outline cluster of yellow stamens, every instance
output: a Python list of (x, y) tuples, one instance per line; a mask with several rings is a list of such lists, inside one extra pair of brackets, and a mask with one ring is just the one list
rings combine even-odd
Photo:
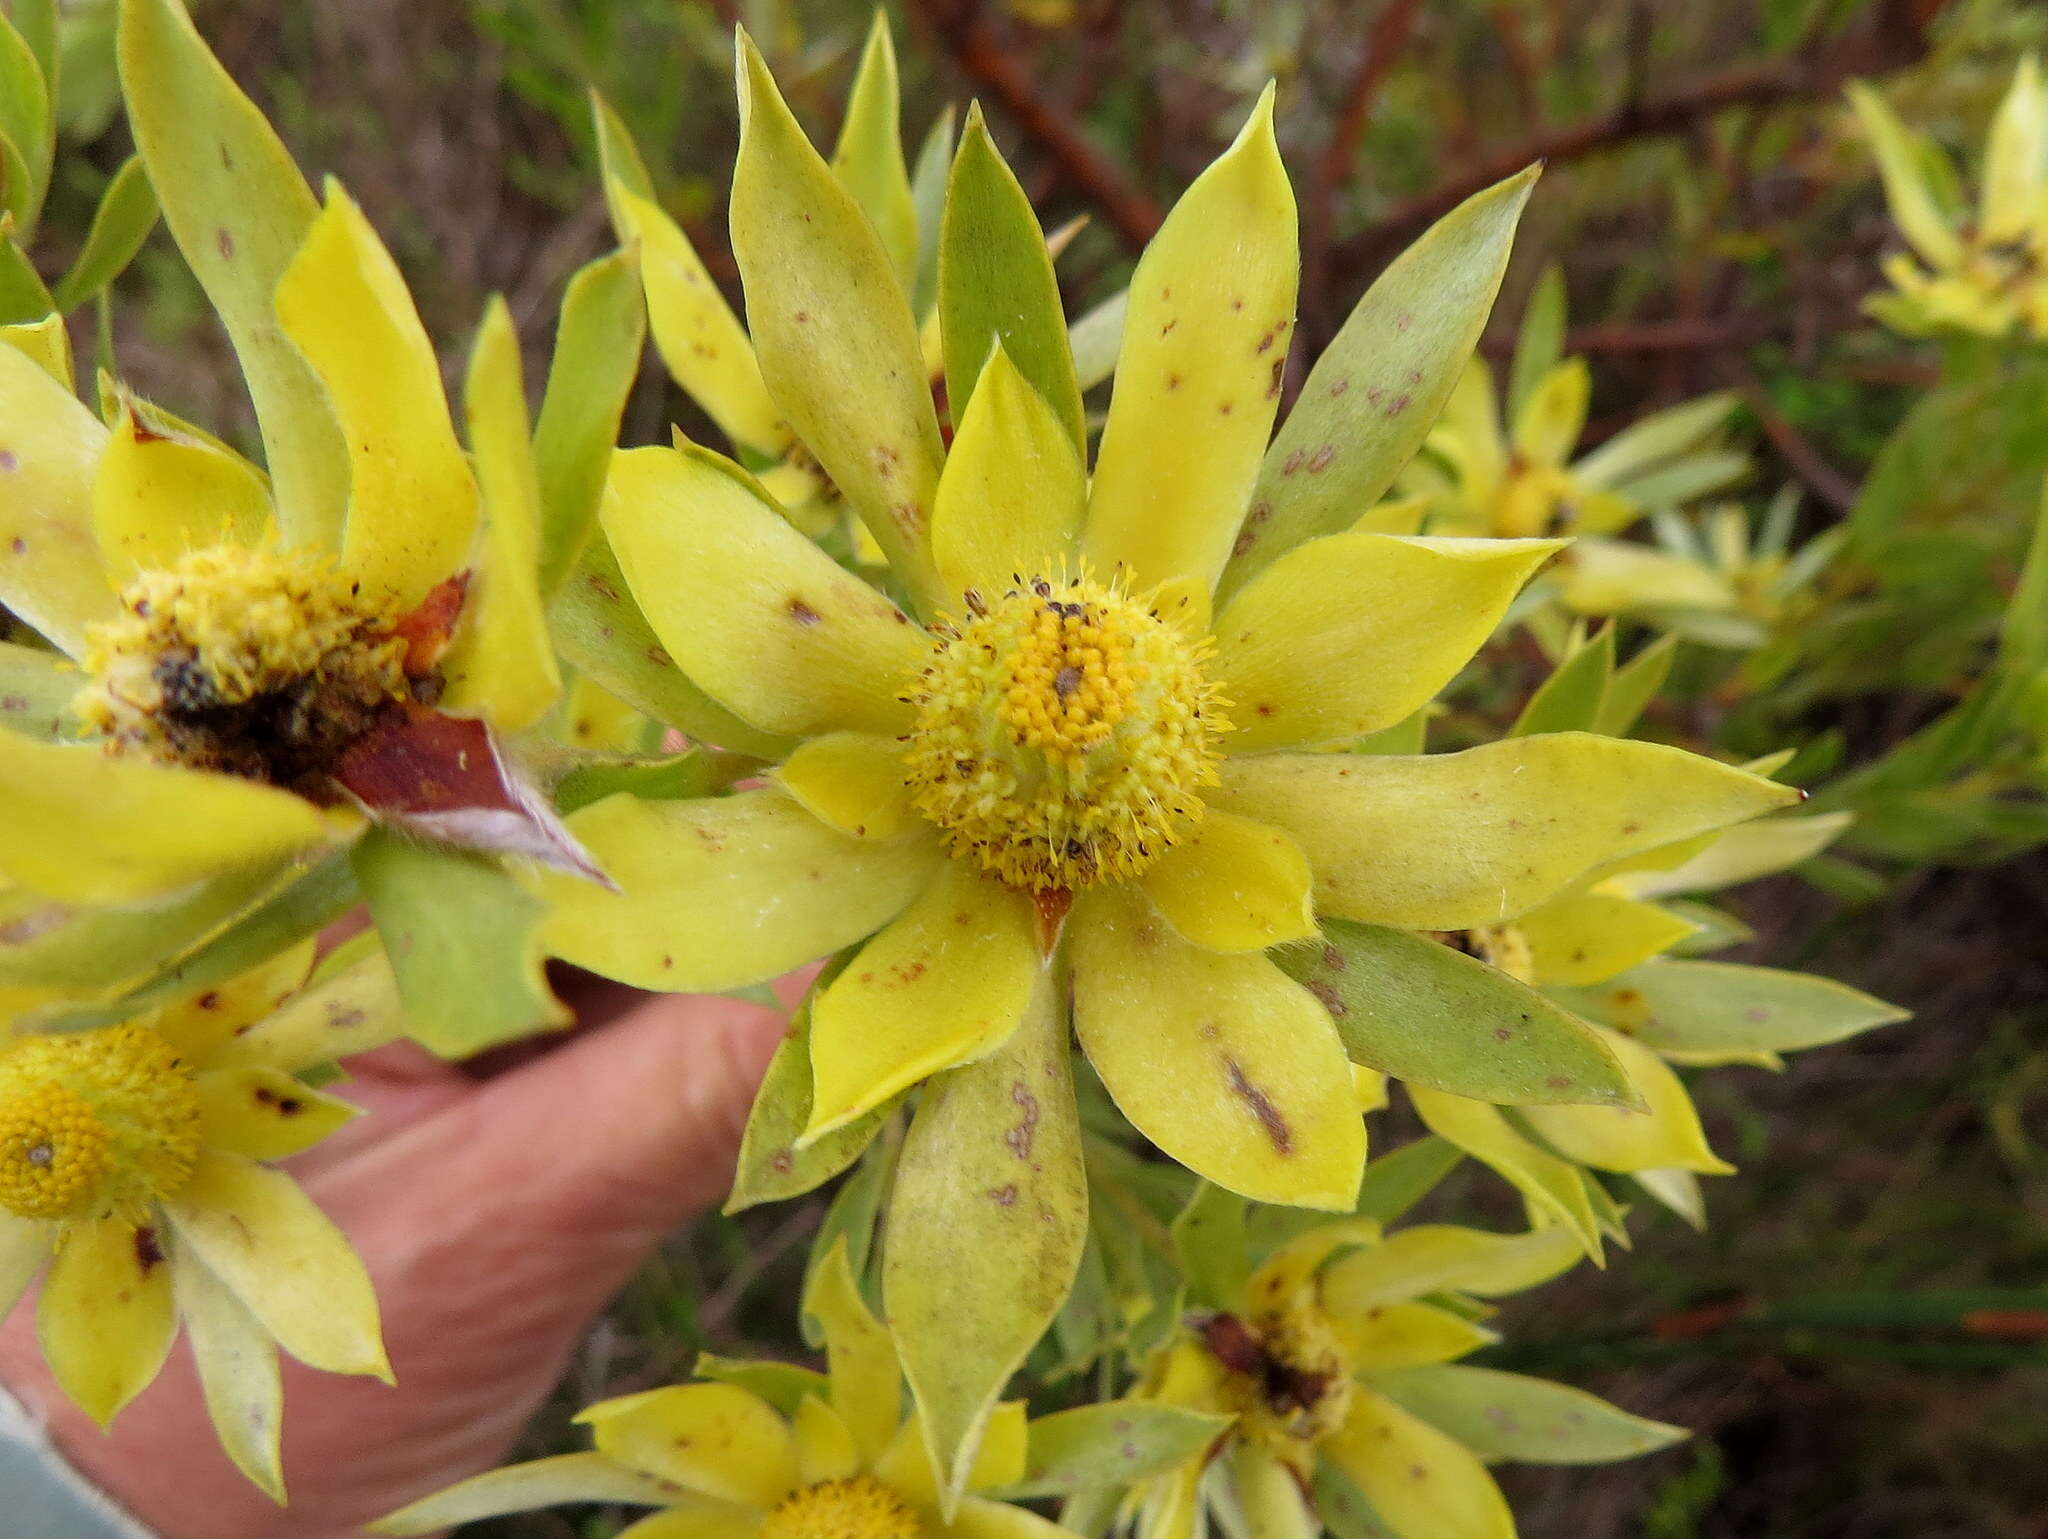
[(95, 676), (74, 707), (83, 723), (118, 751), (133, 749), (160, 760), (266, 781), (317, 795), (336, 755), (365, 730), (380, 708), (405, 694), (407, 641), (395, 631), (396, 616), (365, 601), (328, 558), (304, 551), (223, 545), (187, 554), (170, 568), (142, 573), (121, 594), (122, 616), (90, 628), (86, 667)]
[(1023, 581), (991, 604), (970, 595), (970, 618), (942, 630), (939, 647), (912, 696), (919, 709), (907, 759), (914, 803), (943, 833), (950, 849), (1021, 890), (1067, 889), (1135, 876), (1180, 839), (1202, 814), (1201, 788), (1216, 783), (1217, 739), (1231, 728), (1203, 668), (1209, 649), (1129, 595), (1085, 577)]
[[(1343, 1346), (1326, 1315), (1305, 1289), (1300, 1296), (1246, 1319), (1241, 1326), (1251, 1351), (1234, 1359), (1219, 1353), (1230, 1373), (1227, 1392), (1245, 1435), (1275, 1445), (1310, 1443), (1336, 1429), (1348, 1415), (1352, 1397), (1352, 1375)], [(1224, 1344), (1215, 1340), (1212, 1326), (1211, 1351)]]
[(857, 1475), (849, 1478), (825, 1481), (797, 1489), (767, 1513), (758, 1530), (758, 1539), (919, 1539), (923, 1527), (917, 1514), (897, 1493), (871, 1475)]
[(152, 1200), (175, 1194), (190, 1178), (199, 1152), (201, 1112), (192, 1074), (166, 1039), (149, 1028), (130, 1024), (74, 1033), (23, 1036), (0, 1050), (0, 1204), (21, 1217), (36, 1219), (89, 1219), (117, 1214), (140, 1222)]

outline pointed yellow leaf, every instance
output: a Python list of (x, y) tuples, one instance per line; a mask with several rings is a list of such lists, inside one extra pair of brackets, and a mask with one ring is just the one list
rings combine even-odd
[(1905, 238), (1928, 264), (1938, 270), (1960, 265), (1964, 254), (1961, 240), (1941, 210), (1928, 179), (1917, 137), (1900, 121), (1880, 94), (1862, 81), (1848, 82), (1847, 96), (1872, 141), (1893, 218)]
[(758, 1509), (770, 1508), (790, 1491), (796, 1480), (795, 1442), (782, 1418), (761, 1398), (735, 1385), (712, 1382), (672, 1386), (601, 1402), (584, 1410), (574, 1420), (592, 1427), (597, 1450), (615, 1462), (716, 1498)]
[(541, 494), (533, 452), (516, 332), (502, 298), (493, 297), (473, 350), (465, 390), (466, 417), (482, 501), (484, 528), (479, 564), (466, 598), (463, 627), (443, 667), (447, 687), (441, 705), (452, 713), (482, 715), (502, 731), (518, 731), (533, 725), (554, 705), (562, 687), (540, 594)]
[(1599, 1169), (1627, 1173), (1668, 1168), (1712, 1175), (1733, 1174), (1734, 1167), (1713, 1155), (1688, 1092), (1676, 1073), (1653, 1051), (1620, 1032), (1596, 1027), (1620, 1060), (1644, 1106), (1640, 1109), (1587, 1106), (1552, 1107), (1534, 1106), (1522, 1110), (1527, 1122), (1551, 1147), (1570, 1160)]
[(1343, 1425), (1323, 1440), (1319, 1448), (1370, 1501), (1376, 1514), (1398, 1539), (1515, 1539), (1515, 1526), (1508, 1505), (1480, 1459), (1461, 1444), (1363, 1385), (1355, 1388), (1351, 1411)]
[(281, 1458), (282, 1390), (276, 1344), (254, 1315), (196, 1256), (186, 1254), (172, 1270), (175, 1300), (186, 1330), (208, 1412), (225, 1451), (246, 1477), (280, 1504), (285, 1500)]
[(1029, 896), (990, 879), (966, 862), (950, 860), (923, 894), (865, 947), (814, 1001), (812, 1018), (813, 1106), (806, 1140), (828, 1132), (938, 1071), (973, 1061), (1001, 1046), (1022, 1021), (1039, 984), (1045, 962), (1037, 941), (1035, 907)]
[(1569, 457), (1584, 427), (1591, 393), (1590, 370), (1583, 358), (1570, 358), (1556, 365), (1539, 381), (1515, 419), (1512, 447), (1520, 463), (1550, 467), (1562, 466)]
[(919, 816), (909, 797), (902, 744), (893, 738), (853, 732), (835, 732), (806, 740), (773, 775), (807, 810), (836, 831), (859, 838), (888, 840), (900, 837), (920, 827)]
[(1348, 1209), (1356, 1192), (1365, 1157), (1365, 1134), (1340, 1040), (1321, 1005), (1262, 954), (1227, 955), (1206, 951), (1180, 940), (1135, 887), (1106, 887), (1081, 896), (1067, 926), (1075, 977), (1075, 1026), (1082, 1047), (1128, 1120), (1170, 1156), (1213, 1183), (1257, 1200), (1336, 1210)]
[(838, 564), (784, 520), (739, 468), (693, 447), (688, 453), (653, 447), (616, 454), (603, 519), (623, 571), (662, 643), (684, 672), (731, 710), (762, 729), (804, 736), (841, 729), (895, 736), (908, 728), (911, 711), (900, 697), (919, 676), (931, 647), (925, 633), (886, 598)]
[(1246, 952), (1315, 936), (1309, 864), (1294, 841), (1282, 831), (1232, 814), (1210, 811), (1188, 837), (1157, 860), (1139, 879), (1144, 891), (1177, 932), (1195, 945), (1218, 952)]
[(620, 889), (614, 894), (578, 878), (543, 874), (538, 880), (553, 909), (541, 932), (550, 953), (610, 978), (660, 991), (718, 991), (759, 983), (859, 940), (892, 919), (935, 874), (944, 857), (929, 837), (867, 842), (833, 831), (780, 791), (756, 790), (709, 800), (646, 801), (621, 793), (569, 816), (570, 829)]
[(1404, 929), (1452, 930), (1505, 922), (1535, 907), (1596, 866), (1792, 804), (1801, 792), (1671, 747), (1580, 733), (1554, 733), (1511, 739), (1448, 755), (1280, 755), (1227, 759), (1213, 805), (1282, 827), (1302, 846), (1315, 872), (1319, 912)]
[(813, 148), (784, 102), (753, 41), (740, 33), (738, 75), (741, 133), (731, 198), (732, 245), (744, 279), (749, 330), (770, 392), (801, 439), (861, 518), (918, 604), (930, 607), (944, 602), (929, 548), (929, 523), (943, 456), (927, 368), (903, 285), (887, 250), (854, 197)]
[(1217, 653), (1213, 672), (1236, 728), (1226, 744), (1233, 755), (1356, 737), (1392, 725), (1426, 704), (1465, 665), (1494, 628), (1521, 586), (1565, 541), (1453, 539), (1348, 533), (1310, 541), (1277, 560), (1241, 589), (1216, 621)]
[(408, 610), (467, 563), (478, 520), (478, 492), (454, 431), (434, 351), (398, 267), (359, 209), (337, 182), (329, 181), (327, 202), (275, 291), (277, 320), (325, 386), (348, 443), (350, 478), (342, 563), (370, 592)]
[(1697, 928), (1690, 922), (1658, 906), (1605, 888), (1604, 884), (1559, 898), (1524, 915), (1517, 923), (1531, 950), (1534, 982), (1582, 985), (1601, 982), (1670, 948)]
[(932, 526), (933, 556), (952, 603), (971, 589), (990, 599), (1035, 576), (1070, 570), (1087, 498), (1086, 473), (1069, 435), (1052, 410), (999, 346), (990, 354), (961, 420), (938, 488)]
[(867, 215), (889, 256), (906, 295), (915, 279), (918, 259), (918, 229), (900, 131), (900, 106), (897, 64), (887, 11), (877, 6), (852, 85), (831, 167)]
[(165, 1203), (178, 1243), (192, 1248), (286, 1350), (310, 1366), (330, 1372), (372, 1375), (391, 1382), (382, 1343), (377, 1304), (364, 1268), (345, 1237), (288, 1175), (227, 1153), (203, 1152), (191, 1181)]
[(107, 442), (107, 431), (82, 404), (20, 349), (0, 346), (0, 603), (75, 658), (83, 654), (86, 625), (113, 617), (117, 609), (92, 530), (92, 489), (97, 461)]
[(102, 1428), (154, 1379), (168, 1354), (176, 1329), (167, 1247), (156, 1231), (118, 1217), (77, 1221), (67, 1226), (39, 1298), (36, 1327), (46, 1362), (67, 1396)]
[(1136, 591), (1185, 575), (1211, 589), (1229, 555), (1259, 470), (1278, 403), (1294, 320), (1299, 257), (1295, 201), (1274, 139), (1274, 89), (1269, 85), (1233, 145), (1182, 194), (1134, 272), (1112, 399), (1097, 458), (1085, 539), (1086, 554), (1104, 576), (1120, 570)]
[(1407, 1088), (1412, 1102), (1428, 1129), (1499, 1173), (1520, 1191), (1533, 1210), (1570, 1229), (1596, 1265), (1602, 1260), (1599, 1229), (1577, 1167), (1540, 1148), (1516, 1131), (1499, 1109), (1489, 1104), (1411, 1085)]
[(0, 731), (0, 854), (0, 874), (39, 894), (74, 902), (118, 904), (157, 898), (213, 874), (291, 855), (333, 838), (337, 831), (311, 802), (259, 783), (126, 757), (109, 757), (96, 747), (37, 742), (12, 731)]
[(123, 586), (142, 571), (169, 567), (189, 552), (224, 543), (252, 546), (263, 540), (272, 523), (271, 491), (263, 474), (241, 457), (201, 437), (168, 434), (138, 422), (134, 409), (125, 405), (99, 459), (92, 492), (92, 523), (110, 583)]

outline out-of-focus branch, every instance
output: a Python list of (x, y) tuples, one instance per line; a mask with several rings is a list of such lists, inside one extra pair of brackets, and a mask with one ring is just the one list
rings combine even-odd
[(1354, 169), (1360, 144), (1385, 77), (1409, 40), (1422, 0), (1386, 0), (1367, 34), (1334, 129), (1319, 157), (1302, 208), (1301, 314), (1325, 339), (1332, 329), (1327, 312), (1332, 237), (1338, 192)]
[(1870, 23), (1824, 51), (1754, 61), (1703, 74), (1659, 93), (1646, 93), (1595, 116), (1545, 130), (1444, 178), (1436, 187), (1385, 208), (1369, 227), (1338, 245), (1332, 264), (1334, 274), (1355, 280), (1467, 198), (1535, 161), (1555, 163), (1586, 157), (1640, 141), (1683, 134), (1702, 121), (1730, 108), (1832, 98), (1852, 77), (1890, 71), (1914, 62), (1926, 51), (1928, 27), (1942, 0), (1886, 0), (1874, 8)]
[(1060, 104), (1041, 93), (1027, 64), (1002, 42), (974, 0), (912, 0), (911, 8), (929, 24), (955, 62), (1057, 166), (1064, 180), (1091, 202), (1131, 249), (1140, 249), (1156, 232), (1163, 218), (1158, 206), (1118, 163), (1093, 144)]

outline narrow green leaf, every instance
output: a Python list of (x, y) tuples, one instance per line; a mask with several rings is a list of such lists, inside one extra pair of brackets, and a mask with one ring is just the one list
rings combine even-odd
[(600, 176), (608, 186), (615, 179), (639, 197), (657, 202), (656, 190), (645, 162), (624, 120), (601, 94), (593, 89), (590, 93), (593, 132), (599, 157)]
[(1045, 980), (1026, 1018), (1006, 1045), (987, 1058), (929, 1081), (903, 1150), (891, 1201), (884, 1265), (884, 1300), (908, 1380), (916, 1398), (945, 1509), (958, 1500), (990, 1412), (1002, 1388), (1058, 1312), (1077, 1269), (1087, 1232), (1087, 1198), (1070, 1065), (1063, 990)]
[(740, 33), (739, 90), (742, 128), (731, 197), (732, 244), (744, 279), (749, 329), (769, 391), (796, 432), (865, 523), (909, 591), (928, 613), (946, 601), (929, 549), (929, 522), (944, 455), (917, 328), (889, 254), (858, 204), (814, 149), (788, 109), (756, 47)]
[(720, 706), (683, 674), (662, 646), (632, 596), (608, 542), (600, 531), (591, 537), (569, 579), (558, 590), (549, 609), (550, 632), (565, 661), (642, 714), (681, 731), (690, 739), (776, 760), (786, 756), (790, 741), (761, 731)]
[(159, 216), (157, 201), (140, 158), (132, 155), (115, 173), (98, 203), (81, 252), (54, 292), (57, 309), (66, 313), (98, 296), (125, 270), (153, 229)]
[(1196, 1458), (1232, 1424), (1230, 1419), (1159, 1402), (1125, 1399), (1086, 1405), (1040, 1418), (1029, 1423), (1025, 1479), (1000, 1491), (1001, 1499), (1017, 1500), (1106, 1488), (1121, 1490)]
[(1440, 1364), (1371, 1375), (1371, 1387), (1491, 1462), (1500, 1460), (1553, 1465), (1601, 1464), (1641, 1456), (1670, 1446), (1691, 1435), (1686, 1429), (1637, 1417), (1585, 1391), (1533, 1377), (1466, 1365)]
[(921, 320), (931, 314), (937, 301), (939, 243), (948, 182), (955, 151), (955, 113), (950, 103), (936, 116), (922, 144), (912, 174), (912, 199), (916, 214), (918, 237), (918, 258), (916, 278), (912, 290), (912, 313)]
[(1668, 634), (1658, 638), (1614, 671), (1601, 704), (1595, 730), (1609, 736), (1626, 736), (1668, 678), (1678, 645), (1678, 637)]
[(2044, 481), (2043, 493), (2025, 558), (2003, 623), (2000, 641), (2000, 665), (2025, 678), (2048, 668), (2048, 481)]
[(12, 214), (25, 242), (33, 235), (49, 181), (53, 143), (53, 124), (48, 84), (35, 50), (4, 14), (0, 12), (0, 133), (15, 152), (7, 159), (5, 181), (0, 183), (0, 208)]
[(309, 869), (294, 863), (216, 878), (165, 904), (138, 908), (74, 910), (46, 930), (47, 912), (38, 913), (18, 951), (0, 950), (0, 983), (58, 984), (73, 996), (64, 1008), (44, 1011), (38, 1023), (51, 1029), (75, 1029), (129, 1020), (159, 1003), (224, 982), (316, 933), (355, 903), (358, 895), (346, 859), (336, 854)]
[(901, 140), (898, 72), (887, 12), (877, 6), (853, 83), (831, 166), (869, 218), (892, 261), (907, 295), (915, 281), (919, 227)]
[(1680, 1061), (1737, 1061), (1836, 1042), (1872, 1028), (1906, 1019), (1909, 1013), (1833, 980), (1801, 973), (1711, 961), (1659, 959), (1634, 968), (1595, 988), (1550, 990), (1553, 997), (1591, 1019), (1607, 1024)]
[(708, 753), (694, 748), (677, 755), (654, 758), (607, 758), (577, 765), (553, 785), (553, 798), (556, 810), (564, 816), (616, 794), (625, 793), (647, 800), (675, 800), (708, 795), (714, 790)]
[(1563, 731), (1595, 731), (1614, 672), (1614, 626), (1610, 623), (1556, 668), (1531, 697), (1509, 731), (1509, 737)]
[(352, 475), (346, 447), (323, 385), (278, 325), (272, 298), (319, 211), (308, 185), (268, 123), (208, 50), (178, 0), (121, 0), (119, 69), (134, 137), (173, 236), (230, 334), (255, 406), (282, 528), (291, 541), (339, 550)]
[(797, 1140), (809, 1122), (812, 1106), (812, 1077), (810, 1059), (811, 1009), (815, 987), (793, 1018), (764, 1075), (750, 1111), (725, 1212), (732, 1214), (761, 1203), (803, 1195), (840, 1173), (862, 1155), (894, 1108), (894, 1103), (876, 1108), (801, 1148)]
[(537, 936), (546, 906), (520, 886), (496, 860), (463, 851), (418, 843), (388, 830), (372, 829), (352, 850), (352, 865), (397, 977), (409, 1034), (443, 1058), (463, 1057), (540, 1030), (569, 1024), (570, 1015), (547, 987)]
[(1398, 257), (1373, 284), (1317, 364), (1265, 457), (1251, 500), (1251, 512), (1219, 590), (1219, 602), (1268, 563), (1304, 540), (1345, 529), (1376, 503), (1428, 434), (1478, 340), (1505, 270), (1514, 230), (1539, 170), (1532, 167), (1465, 201)]
[(0, 727), (48, 741), (77, 736), (78, 727), (69, 710), (83, 682), (78, 669), (59, 654), (0, 641)]
[(1232, 1312), (1242, 1307), (1242, 1295), (1251, 1270), (1246, 1235), (1247, 1199), (1207, 1182), (1201, 1182), (1170, 1228), (1190, 1304)]
[(58, 0), (10, 0), (9, 8), (14, 28), (28, 45), (38, 64), (53, 115), (59, 86), (62, 42)]
[(1562, 265), (1554, 260), (1542, 270), (1527, 302), (1511, 364), (1508, 395), (1508, 420), (1515, 420), (1537, 385), (1562, 359), (1567, 313), (1567, 293)]
[[(14, 239), (11, 215), (0, 213), (0, 325), (32, 323), (51, 313), (55, 306), (32, 263)], [(0, 137), (0, 177), (6, 176), (10, 164), (11, 146)]]
[(1080, 390), (1075, 375), (1060, 295), (1042, 230), (1026, 194), (997, 149), (977, 105), (970, 109), (948, 183), (938, 257), (938, 292), (951, 419), (957, 427), (994, 345), (999, 342), (1019, 373), (1037, 390), (1070, 434), (1077, 452), (1085, 457), (1086, 437)]
[(1370, 1160), (1365, 1170), (1355, 1213), (1387, 1227), (1403, 1216), (1464, 1158), (1461, 1151), (1447, 1141), (1431, 1136), (1410, 1142), (1388, 1154)]
[[(847, 1264), (853, 1278), (870, 1298), (874, 1290), (866, 1281), (878, 1217), (896, 1165), (897, 1146), (888, 1141), (872, 1143), (856, 1168), (835, 1193), (809, 1249), (802, 1297), (811, 1298), (815, 1280), (843, 1238)], [(807, 1310), (802, 1313), (801, 1326), (806, 1343), (815, 1350), (825, 1345), (825, 1335), (819, 1320)]]
[(558, 592), (593, 535), (610, 456), (616, 443), (621, 417), (639, 370), (647, 320), (634, 253), (622, 250), (588, 263), (573, 276), (564, 292), (546, 388), (534, 433), (533, 449), (540, 476), (543, 520), (539, 586), (544, 602)]
[(1594, 1032), (1536, 991), (1472, 956), (1414, 932), (1333, 920), (1324, 922), (1324, 944), (1274, 952), (1283, 969), (1311, 990), (1327, 1007), (1353, 1060), (1417, 1085), (1499, 1104), (1631, 1104), (1634, 1098), (1619, 1063)]
[(734, 1384), (759, 1396), (786, 1417), (794, 1417), (807, 1395), (829, 1404), (829, 1383), (825, 1375), (797, 1365), (773, 1361), (743, 1361), (706, 1352), (699, 1354), (692, 1369), (696, 1378)]

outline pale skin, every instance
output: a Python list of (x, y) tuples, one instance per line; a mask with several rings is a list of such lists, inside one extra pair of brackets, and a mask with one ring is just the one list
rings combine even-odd
[(285, 1366), (284, 1467), (291, 1505), (280, 1510), (236, 1472), (215, 1443), (182, 1342), (160, 1376), (103, 1435), (56, 1391), (42, 1367), (26, 1302), (0, 1330), (0, 1380), (48, 1423), (60, 1449), (74, 1465), (163, 1539), (340, 1539), (406, 1502), (500, 1462), (559, 1376), (581, 1333), (665, 1235), (724, 1196), (750, 1097), (784, 1024), (773, 1010), (719, 997), (640, 997), (614, 1019), (500, 1075), (479, 1081), (403, 1043), (354, 1060), (344, 1093), (367, 1113), (290, 1166), (311, 1196), (350, 1235), (375, 1281), (397, 1387)]

